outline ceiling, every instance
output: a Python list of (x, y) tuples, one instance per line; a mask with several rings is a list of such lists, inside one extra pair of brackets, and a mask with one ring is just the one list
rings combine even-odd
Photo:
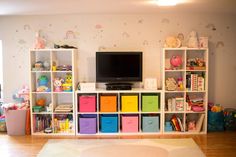
[(114, 14), (130, 14), (147, 13), (174, 12), (191, 13), (189, 12), (198, 13), (225, 13), (236, 14), (236, 0), (178, 0), (183, 2), (177, 6), (169, 7), (161, 7), (152, 2), (156, 0), (0, 0), (0, 15), (37, 15), (60, 14)]

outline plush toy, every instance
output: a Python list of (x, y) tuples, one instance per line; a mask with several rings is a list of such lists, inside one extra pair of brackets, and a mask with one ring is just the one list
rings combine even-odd
[(174, 78), (168, 78), (166, 81), (166, 89), (169, 91), (173, 91), (177, 89), (177, 84)]
[(71, 92), (72, 90), (72, 74), (71, 73), (67, 73), (66, 76), (65, 83), (62, 84), (63, 91)]
[(198, 48), (199, 46), (198, 38), (197, 33), (198, 32), (193, 31), (191, 32), (190, 32), (188, 40), (188, 47), (191, 48)]
[(37, 33), (36, 31), (36, 35), (35, 38), (36, 36), (35, 43), (35, 49), (44, 49), (45, 47), (45, 39), (43, 39), (40, 35), (40, 31), (38, 31)]
[(54, 91), (57, 92), (62, 92), (62, 85), (64, 81), (63, 79), (59, 78), (55, 78), (54, 81), (53, 86), (54, 84)]
[(177, 38), (177, 37), (169, 36), (171, 37), (167, 37), (165, 40), (165, 42), (164, 47), (169, 48), (177, 48), (181, 47), (181, 43), (180, 39)]

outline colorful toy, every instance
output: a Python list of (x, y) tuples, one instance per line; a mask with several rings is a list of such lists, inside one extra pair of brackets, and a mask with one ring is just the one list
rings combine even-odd
[(180, 77), (178, 79), (178, 88), (181, 92), (184, 88), (183, 87), (183, 79), (184, 78)]
[(66, 75), (65, 83), (62, 84), (62, 87), (63, 91), (70, 92), (72, 91), (72, 74), (68, 73)]
[(191, 48), (198, 48), (199, 46), (198, 38), (197, 33), (198, 32), (192, 31), (191, 31), (189, 35), (188, 42), (188, 47)]
[(181, 56), (176, 55), (178, 56), (173, 55), (170, 60), (170, 64), (175, 68), (180, 67), (182, 64), (182, 60)]
[(54, 81), (53, 86), (54, 84), (54, 91), (57, 92), (62, 92), (63, 90), (62, 89), (62, 85), (64, 81), (63, 79), (59, 78), (55, 78)]
[(48, 86), (49, 81), (47, 77), (48, 76), (42, 75), (38, 78), (38, 86), (36, 91), (39, 92), (50, 92), (50, 88)]

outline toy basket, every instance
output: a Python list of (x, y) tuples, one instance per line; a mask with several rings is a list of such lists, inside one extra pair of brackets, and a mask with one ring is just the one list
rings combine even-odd
[(208, 130), (209, 132), (213, 131), (211, 132), (216, 131), (224, 131), (224, 118), (223, 111), (219, 112), (216, 112), (208, 111)]
[(226, 108), (224, 111), (224, 116), (225, 130), (231, 130), (236, 131), (236, 109), (230, 108)]
[(26, 121), (26, 114), (27, 110), (9, 110), (5, 112), (6, 120), (7, 131), (8, 135), (25, 135)]

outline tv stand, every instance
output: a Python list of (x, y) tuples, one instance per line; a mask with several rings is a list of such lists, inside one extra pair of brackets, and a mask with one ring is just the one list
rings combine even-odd
[(131, 90), (132, 88), (132, 83), (107, 83), (106, 86), (106, 90)]

